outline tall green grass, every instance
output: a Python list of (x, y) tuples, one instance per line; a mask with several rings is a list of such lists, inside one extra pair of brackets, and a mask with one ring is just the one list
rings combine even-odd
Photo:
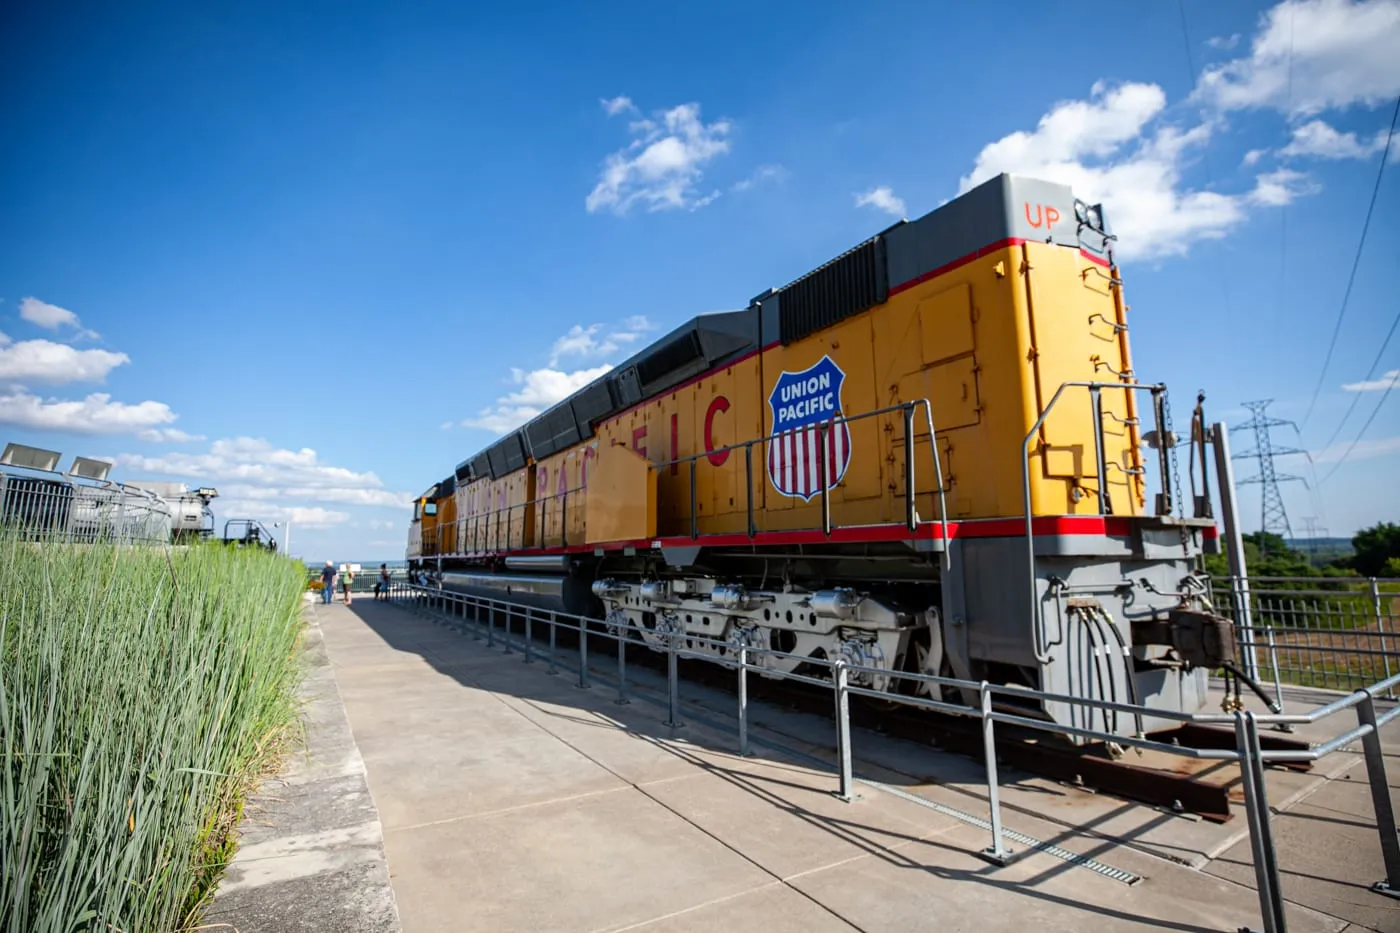
[(170, 931), (193, 925), (229, 853), (243, 797), (295, 719), (293, 692), (300, 667), (296, 655), (305, 572), (283, 557), (211, 543), (182, 548), (27, 542), (0, 528), (0, 855), (0, 928), (19, 931)]

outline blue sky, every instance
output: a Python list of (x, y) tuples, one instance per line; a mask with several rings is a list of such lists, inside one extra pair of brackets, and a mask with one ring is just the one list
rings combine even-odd
[[(1079, 3), (1029, 3), (1002, 19), (975, 5), (856, 4), (570, 5), (517, 11), (498, 4), (11, 5), (0, 16), (0, 115), (5, 133), (0, 199), (0, 438), (116, 460), (115, 476), (217, 484), (219, 514), (293, 520), (292, 552), (314, 559), (388, 559), (402, 554), (408, 499), (495, 436), (661, 332), (700, 312), (741, 307), (751, 295), (799, 276), (901, 216), (917, 217), (999, 170), (1070, 181), (1081, 196), (1102, 200), (1119, 234), (1138, 375), (1171, 384), (1182, 424), (1200, 388), (1214, 417), (1243, 421), (1242, 400), (1275, 398), (1269, 413), (1302, 425), (1275, 438), (1314, 452), (1278, 465), (1309, 480), (1284, 489), (1296, 533), (1308, 516), (1340, 535), (1380, 519), (1400, 520), (1400, 397), (1388, 398), (1347, 460), (1337, 463), (1384, 392), (1352, 389), (1400, 369), (1400, 337), (1376, 358), (1396, 310), (1392, 278), (1400, 257), (1400, 171), (1386, 171), (1332, 360), (1322, 372), (1400, 85), (1400, 0), (1217, 4), (1188, 0), (1088, 19)], [(1242, 508), (1256, 515), (1257, 494), (1245, 489)]]

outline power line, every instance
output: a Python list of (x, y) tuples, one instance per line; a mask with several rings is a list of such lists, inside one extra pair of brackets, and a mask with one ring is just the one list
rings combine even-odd
[(1371, 414), (1342, 456), (1323, 479), (1324, 484), (1335, 473), (1350, 455), (1371, 425), (1392, 390), (1400, 379), (1400, 372), (1396, 373), (1389, 381)]
[(1330, 361), (1332, 357), (1352, 290), (1387, 161), (1390, 145), (1393, 138), (1397, 120), (1400, 116), (1400, 97), (1397, 97), (1395, 106), (1372, 193), (1352, 267), (1319, 379), (1303, 421), (1306, 425), (1320, 393)]
[[(1400, 326), (1400, 312), (1397, 313), (1388, 331), (1386, 336), (1364, 378), (1363, 382), (1371, 380), (1375, 375), (1391, 340)], [(1323, 448), (1330, 447), (1340, 434), (1346, 422), (1359, 403), (1362, 395), (1358, 392), (1353, 396), (1353, 400), (1343, 418), (1339, 421), (1333, 433)]]

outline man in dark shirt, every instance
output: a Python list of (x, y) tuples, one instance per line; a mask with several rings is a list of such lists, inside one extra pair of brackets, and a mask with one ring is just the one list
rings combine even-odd
[(336, 574), (336, 570), (333, 562), (328, 560), (322, 570), (321, 577), (323, 585), (322, 592), (323, 601), (326, 605), (331, 603), (334, 591), (334, 586)]

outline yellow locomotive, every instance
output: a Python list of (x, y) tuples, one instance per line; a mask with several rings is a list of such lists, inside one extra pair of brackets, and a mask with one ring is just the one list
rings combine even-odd
[[(637, 625), (653, 648), (682, 633), (737, 645), (757, 645), (812, 659), (839, 658), (882, 671), (920, 671), (1189, 711), (1205, 704), (1208, 669), (1229, 657), (1229, 623), (1203, 611), (1194, 560), (1216, 534), (1207, 505), (1181, 502), (1166, 389), (1138, 382), (1132, 369), (1123, 292), (1101, 208), (1077, 201), (1067, 186), (1003, 174), (914, 221), (901, 221), (784, 287), (759, 294), (744, 309), (696, 317), (468, 460), (418, 498), (409, 537), (408, 560), (452, 588)], [(1058, 721), (1119, 732), (1166, 727), (1047, 701), (1035, 710)], [(895, 677), (866, 674), (854, 681), (876, 690), (908, 689)], [(770, 667), (795, 671), (803, 661), (768, 657)]]

